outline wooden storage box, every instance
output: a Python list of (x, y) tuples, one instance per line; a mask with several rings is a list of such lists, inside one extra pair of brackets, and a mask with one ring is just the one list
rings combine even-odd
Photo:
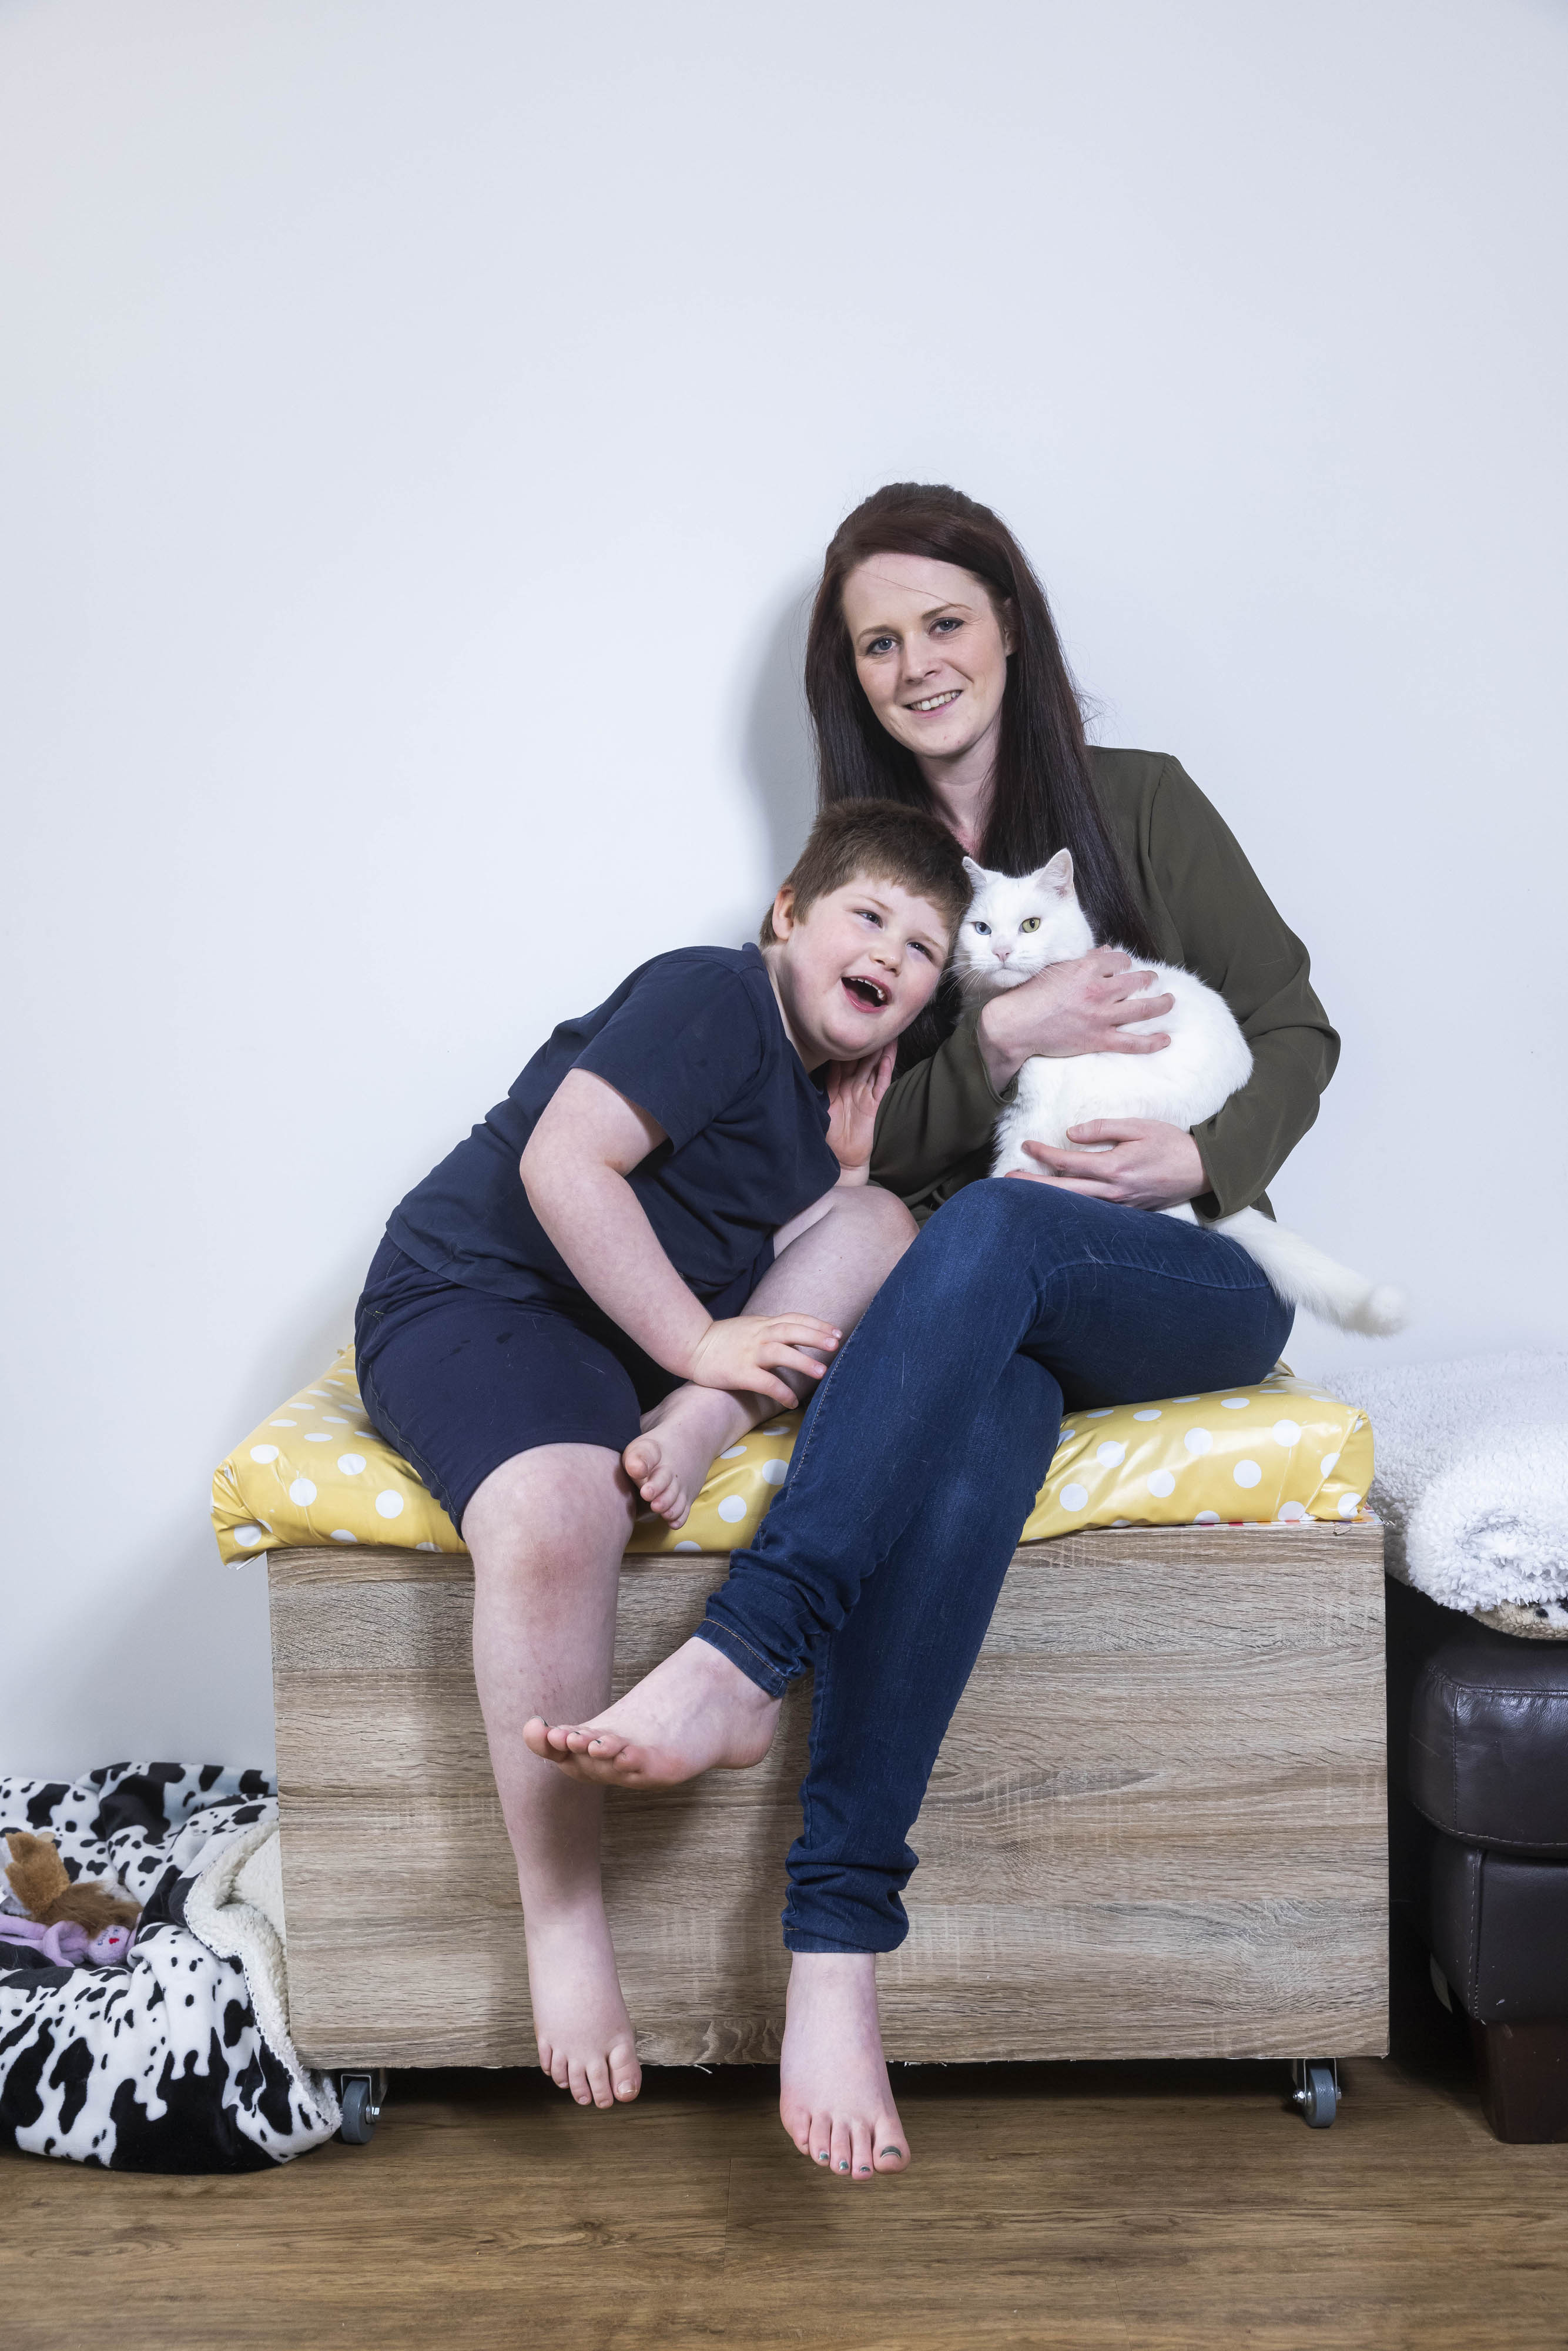
[[(879, 1969), (886, 2044), (894, 2059), (934, 2061), (1374, 2055), (1386, 2050), (1386, 1886), (1382, 1532), (1365, 1520), (1343, 1525), (1096, 1531), (1019, 1549), (912, 1837), (922, 1861), (909, 1892), (910, 1937)], [(291, 2013), (300, 2053), (317, 2067), (534, 2064), (517, 1888), (489, 1767), (470, 1662), (472, 1575), (465, 1557), (367, 1549), (274, 1552), (269, 1562)], [(606, 1802), (606, 1889), (625, 1990), (645, 2061), (680, 2064), (772, 2060), (779, 2049), (787, 1966), (779, 1932), (785, 1854), (799, 1827), (810, 1696), (797, 1685), (767, 1761), (664, 1795), (612, 1792)], [(625, 1687), (690, 1632), (727, 1562), (691, 1554), (627, 1560), (621, 1586), (615, 1687)]]

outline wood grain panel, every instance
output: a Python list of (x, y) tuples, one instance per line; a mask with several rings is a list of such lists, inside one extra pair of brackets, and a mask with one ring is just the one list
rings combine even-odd
[[(1375, 2053), (1385, 2047), (1385, 1886), (1381, 1531), (1354, 1527), (1106, 1531), (1019, 1550), (911, 1840), (923, 1859), (910, 1892), (910, 1939), (881, 1966), (889, 2051), (912, 2061)], [(519, 1914), (469, 1665), (472, 1579), (465, 1557), (365, 1551), (270, 1555), (291, 1997), (300, 2049), (316, 2064), (528, 2064), (533, 2058)], [(644, 2058), (662, 2064), (750, 2062), (776, 2055), (787, 1963), (778, 1935), (785, 1853), (797, 1830), (810, 1703), (797, 1687), (765, 1763), (664, 1795), (613, 1793), (606, 1807), (606, 1887), (622, 1971)], [(623, 1688), (690, 1633), (726, 1561), (693, 1554), (628, 1562), (622, 1586), (615, 1680)]]

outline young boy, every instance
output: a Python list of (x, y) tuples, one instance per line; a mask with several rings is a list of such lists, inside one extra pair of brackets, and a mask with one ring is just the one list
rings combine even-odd
[(821, 816), (763, 925), (761, 947), (677, 949), (640, 967), (596, 1011), (559, 1026), (497, 1109), (397, 1207), (371, 1269), (356, 1322), (359, 1382), (372, 1421), (445, 1503), (474, 1560), (474, 1664), (497, 1787), (518, 1870), (539, 2063), (583, 2105), (634, 2098), (642, 2079), (601, 1897), (600, 1789), (558, 1770), (523, 1735), (593, 1716), (609, 1699), (619, 1564), (640, 1498), (677, 1527), (715, 1457), (757, 1422), (805, 1395), (915, 1232), (901, 1203), (867, 1183), (874, 1112), (891, 1075), (894, 1040), (932, 998), (970, 893), (957, 842), (936, 820), (888, 801), (841, 804)]

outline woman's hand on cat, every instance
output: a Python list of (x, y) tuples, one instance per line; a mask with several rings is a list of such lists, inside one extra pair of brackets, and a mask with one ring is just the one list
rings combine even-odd
[(1163, 1016), (1175, 1006), (1171, 994), (1142, 994), (1156, 983), (1155, 973), (1138, 967), (1124, 950), (1100, 947), (1081, 957), (1048, 966), (1017, 987), (989, 998), (981, 1012), (976, 1034), (995, 1091), (1002, 1093), (1026, 1061), (1036, 1054), (1058, 1059), (1101, 1052), (1148, 1053), (1164, 1050), (1171, 1040), (1166, 1033), (1131, 1035), (1128, 1024)]
[(826, 1088), (831, 1114), (827, 1139), (841, 1165), (841, 1181), (852, 1184), (867, 1182), (878, 1109), (891, 1081), (896, 1056), (896, 1045), (891, 1042), (878, 1052), (852, 1062), (836, 1062), (830, 1065)]
[(1098, 1149), (1067, 1149), (1027, 1140), (1021, 1147), (1041, 1165), (1040, 1175), (1011, 1171), (1019, 1180), (1055, 1184), (1058, 1187), (1119, 1204), (1156, 1210), (1185, 1203), (1208, 1189), (1208, 1180), (1196, 1143), (1189, 1132), (1162, 1121), (1132, 1118), (1098, 1120), (1067, 1129), (1070, 1140), (1080, 1146), (1099, 1145)]
[(713, 1322), (693, 1349), (685, 1373), (693, 1383), (707, 1387), (765, 1395), (792, 1409), (801, 1399), (777, 1374), (785, 1368), (813, 1382), (821, 1376), (826, 1364), (803, 1350), (809, 1347), (831, 1355), (841, 1342), (841, 1331), (816, 1318), (798, 1312), (769, 1316), (744, 1315)]

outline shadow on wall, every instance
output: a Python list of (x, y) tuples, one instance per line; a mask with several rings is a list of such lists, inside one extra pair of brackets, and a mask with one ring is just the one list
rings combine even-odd
[[(111, 1714), (67, 1758), (51, 1752), (45, 1768), (87, 1770), (113, 1753), (160, 1747), (189, 1756), (247, 1765), (270, 1763), (270, 1687), (265, 1564), (260, 1553), (235, 1570), (222, 1566), (201, 1505), (192, 1493), (139, 1561), (104, 1621), (86, 1638), (78, 1632), (57, 1662), (61, 1718), (74, 1725), (99, 1715), (107, 1660), (117, 1659), (124, 1687), (124, 1717)], [(734, 684), (741, 782), (753, 797), (766, 831), (768, 872), (780, 879), (798, 856), (815, 812), (814, 759), (802, 686), (804, 646), (815, 578), (803, 576), (771, 601)], [(208, 1448), (213, 1464), (293, 1390), (320, 1377), (338, 1350), (351, 1339), (354, 1304), (379, 1232), (344, 1248), (335, 1270), (280, 1324), (267, 1330), (247, 1352), (247, 1369), (225, 1364)], [(6, 1758), (13, 1769), (36, 1771), (37, 1757)], [(739, 935), (752, 936), (758, 912), (747, 907)]]
[(741, 729), (741, 768), (746, 785), (755, 797), (767, 831), (769, 870), (779, 881), (795, 862), (816, 811), (815, 759), (802, 684), (805, 643), (815, 580), (812, 575), (780, 598), (760, 632), (750, 694), (744, 703)]

